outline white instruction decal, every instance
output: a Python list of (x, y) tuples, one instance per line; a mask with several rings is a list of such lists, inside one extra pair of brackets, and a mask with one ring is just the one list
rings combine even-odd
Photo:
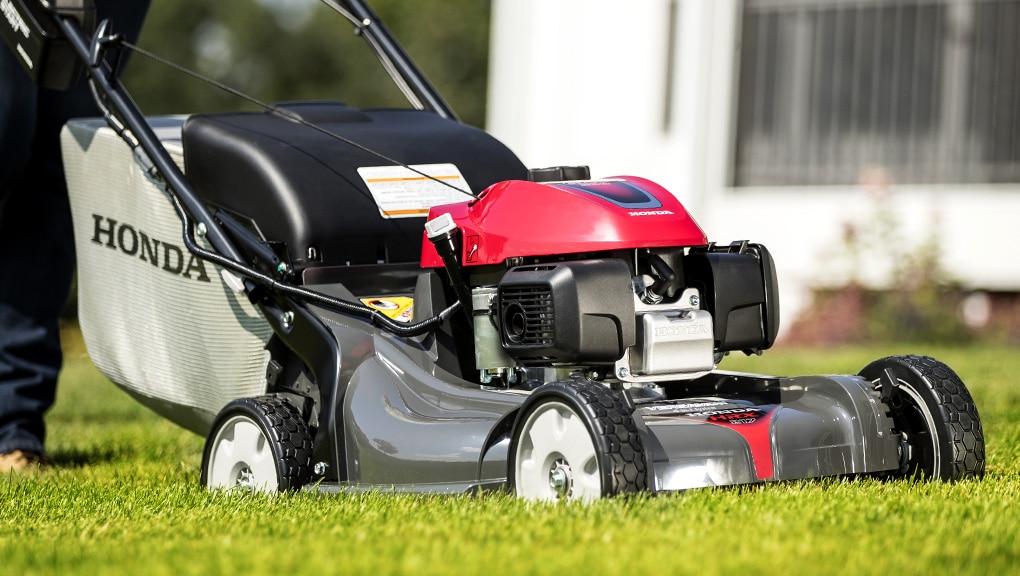
[(430, 164), (407, 167), (395, 166), (362, 167), (357, 170), (367, 186), (380, 210), (380, 214), (385, 218), (426, 217), (432, 206), (466, 201), (471, 193), (469, 186), (455, 165), (451, 164)]

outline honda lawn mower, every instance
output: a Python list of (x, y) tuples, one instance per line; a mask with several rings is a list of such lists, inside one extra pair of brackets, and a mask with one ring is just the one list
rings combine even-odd
[(528, 168), (494, 137), (460, 122), (362, 0), (326, 1), (357, 28), (411, 102), (410, 109), (360, 109), (329, 101), (265, 105), (263, 111), (145, 118), (115, 79), (120, 52), (132, 49), (107, 21), (91, 27), (91, 1), (3, 0), (5, 20), (28, 22), (35, 77), (41, 84), (68, 82), (81, 62), (106, 118), (71, 121), (63, 132), (64, 159), (71, 194), (79, 268), (80, 319), (90, 356), (108, 378), (159, 414), (206, 437), (200, 480), (205, 486), (277, 491), (303, 488), (328, 492), (370, 489), (450, 493), (506, 489), (528, 499), (589, 499), (624, 493), (855, 475), (953, 480), (984, 475), (983, 430), (971, 395), (952, 369), (929, 357), (897, 356), (874, 361), (856, 375), (782, 377), (726, 372), (716, 367), (728, 353), (759, 354), (774, 344), (780, 323), (775, 264), (765, 245), (747, 241), (713, 243), (671, 193), (650, 180), (628, 176), (591, 179), (587, 167)]

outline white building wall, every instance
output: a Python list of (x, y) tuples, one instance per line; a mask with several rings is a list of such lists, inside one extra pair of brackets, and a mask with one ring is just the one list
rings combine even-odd
[[(808, 287), (830, 281), (846, 221), (864, 225), (874, 212), (873, 195), (864, 187), (733, 188), (729, 186), (732, 157), (741, 0), (677, 0), (672, 77), (671, 123), (664, 125), (669, 37), (670, 0), (494, 0), (487, 129), (510, 146), (530, 166), (590, 164), (593, 177), (630, 173), (650, 178), (673, 190), (713, 241), (748, 239), (768, 245), (777, 262), (785, 321), (804, 304)], [(1020, 185), (894, 186), (890, 203), (906, 244), (919, 246), (935, 228), (944, 251), (943, 264), (967, 287), (998, 290), (1020, 290), (1020, 259), (1014, 254), (1020, 239)], [(880, 281), (884, 269), (878, 264), (868, 280)]]
[(668, 4), (663, 2), (633, 2), (622, 15), (608, 0), (496, 0), (493, 7), (493, 29), (489, 87), (491, 111), (486, 127), (513, 148), (529, 166), (589, 164), (597, 175), (636, 173), (664, 179), (671, 173), (669, 143), (661, 128), (661, 113), (665, 93), (666, 35), (654, 32), (635, 39), (634, 31), (665, 31)]

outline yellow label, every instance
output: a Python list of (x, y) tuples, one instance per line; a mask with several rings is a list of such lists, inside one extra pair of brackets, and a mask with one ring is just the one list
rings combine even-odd
[(402, 322), (410, 322), (413, 312), (413, 298), (407, 297), (379, 297), (377, 298), (362, 298), (361, 301), (367, 306), (382, 313), (395, 320)]

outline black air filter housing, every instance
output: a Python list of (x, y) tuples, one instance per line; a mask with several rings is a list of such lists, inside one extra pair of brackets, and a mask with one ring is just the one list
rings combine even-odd
[(497, 316), (503, 347), (510, 356), (524, 363), (569, 362), (616, 362), (627, 348), (635, 343), (635, 309), (631, 272), (627, 263), (617, 258), (512, 267), (498, 285)]
[(778, 288), (774, 262), (769, 252), (763, 245), (744, 242), (736, 242), (728, 246), (712, 246), (706, 249), (695, 249), (684, 258), (684, 268), (688, 284), (701, 292), (704, 306), (713, 316), (716, 351), (758, 351), (770, 348), (777, 337), (779, 326)]

